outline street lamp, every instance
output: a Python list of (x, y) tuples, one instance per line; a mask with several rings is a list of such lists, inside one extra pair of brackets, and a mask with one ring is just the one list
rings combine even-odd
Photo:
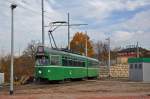
[(11, 6), (11, 68), (10, 72), (11, 70), (10, 77), (10, 95), (14, 94), (13, 93), (13, 70), (14, 56), (14, 25), (13, 20), (14, 22), (13, 13), (14, 9), (18, 6), (15, 4), (11, 4), (10, 8)]

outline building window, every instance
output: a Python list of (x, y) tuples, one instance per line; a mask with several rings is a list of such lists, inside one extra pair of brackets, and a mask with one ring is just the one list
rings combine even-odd
[(135, 64), (135, 69), (137, 69), (137, 64)]
[(139, 64), (139, 69), (142, 69), (142, 64)]
[(133, 64), (130, 64), (130, 69), (133, 69)]

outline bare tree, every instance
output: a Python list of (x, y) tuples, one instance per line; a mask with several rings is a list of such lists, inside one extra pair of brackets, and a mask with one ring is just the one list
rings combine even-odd
[(107, 64), (108, 56), (108, 50), (107, 43), (100, 41), (99, 41), (95, 44), (96, 56), (98, 59), (99, 60), (103, 63), (101, 64)]
[(28, 45), (26, 49), (24, 50), (23, 55), (26, 56), (32, 57), (34, 59), (36, 52), (37, 47), (42, 44), (38, 41), (32, 40)]
[[(108, 44), (105, 42), (99, 41), (96, 43), (95, 44), (96, 55), (95, 55), (98, 59), (99, 60), (102, 62), (102, 65), (106, 65), (108, 61)], [(110, 51), (111, 56), (110, 54), (111, 58), (110, 56), (111, 60), (111, 62), (115, 63), (113, 62), (115, 61), (117, 57), (117, 53), (120, 49), (120, 47), (116, 48), (118, 47), (114, 48), (114, 49)]]

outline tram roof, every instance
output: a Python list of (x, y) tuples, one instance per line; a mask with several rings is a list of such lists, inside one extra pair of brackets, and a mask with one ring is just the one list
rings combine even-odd
[(93, 61), (97, 61), (98, 63), (98, 60), (93, 58), (88, 57), (81, 55), (75, 54), (70, 52), (60, 51), (62, 50), (57, 50), (49, 48), (44, 48), (44, 52), (45, 50), (46, 52), (58, 55), (67, 55), (75, 57), (83, 58), (84, 59), (88, 59)]

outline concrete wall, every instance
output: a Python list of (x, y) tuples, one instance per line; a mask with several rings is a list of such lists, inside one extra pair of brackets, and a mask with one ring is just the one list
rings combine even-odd
[(122, 57), (124, 56), (120, 57), (117, 57), (117, 63), (120, 64), (128, 64), (128, 57)]
[(110, 71), (110, 72), (111, 77), (124, 77), (122, 78), (126, 77), (125, 78), (129, 76), (128, 67), (128, 65), (124, 65), (118, 64), (119, 65), (111, 66)]
[(107, 66), (100, 66), (100, 78), (103, 78), (108, 77), (109, 70)]
[[(110, 76), (116, 78), (128, 78), (129, 74), (128, 69), (128, 65), (124, 65), (118, 64), (114, 66), (111, 66), (110, 69)], [(107, 66), (101, 66), (100, 69), (100, 77), (108, 77), (109, 73), (109, 70)]]

